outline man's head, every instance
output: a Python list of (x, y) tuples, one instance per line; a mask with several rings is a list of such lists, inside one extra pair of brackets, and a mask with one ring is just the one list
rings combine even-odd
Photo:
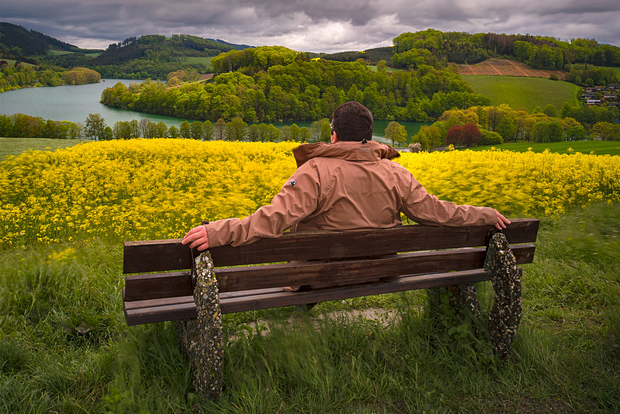
[(349, 101), (337, 107), (332, 116), (332, 131), (336, 133), (337, 141), (353, 141), (372, 140), (373, 123), (373, 119), (372, 115), (368, 109), (360, 103), (353, 101)]

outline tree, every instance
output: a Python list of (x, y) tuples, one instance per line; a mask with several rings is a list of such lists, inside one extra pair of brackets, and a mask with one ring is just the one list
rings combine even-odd
[(572, 126), (567, 132), (566, 135), (567, 141), (578, 141), (585, 140), (587, 137), (587, 133), (585, 129), (582, 125), (574, 125), (576, 126)]
[(214, 126), (214, 135), (216, 140), (225, 140), (226, 136), (225, 134), (226, 126), (226, 122), (221, 118), (219, 118), (216, 122)]
[(247, 137), (250, 142), (256, 142), (260, 140), (260, 129), (258, 125), (254, 124), (253, 124), (248, 127), (248, 133)]
[(106, 126), (104, 118), (98, 113), (94, 114), (90, 113), (85, 122), (84, 132), (85, 136), (89, 139), (94, 139), (99, 140)]
[(557, 111), (555, 106), (551, 104), (547, 104), (544, 108), (542, 112), (548, 116), (551, 117), (555, 118), (557, 115)]
[(531, 130), (531, 136), (533, 141), (538, 143), (547, 142), (546, 131), (548, 123), (546, 122), (536, 122), (533, 126)]
[(155, 137), (162, 138), (164, 138), (168, 136), (168, 128), (164, 122), (160, 121), (161, 122), (157, 123), (157, 131), (155, 135)]
[(454, 125), (448, 132), (446, 138), (446, 142), (448, 145), (461, 146), (463, 143), (463, 128), (459, 125)]
[(111, 127), (106, 125), (100, 137), (101, 140), (112, 140), (113, 138), (113, 132)]
[(228, 140), (233, 141), (244, 141), (246, 137), (248, 128), (247, 124), (239, 117), (234, 117), (230, 122), (226, 124), (226, 133), (228, 137)]
[(145, 138), (154, 138), (158, 136), (158, 133), (159, 129), (156, 123), (149, 121), (142, 136)]
[(328, 119), (324, 119), (322, 123), (321, 122), (320, 139), (318, 139), (322, 142), (330, 142), (331, 136), (331, 125)]
[(285, 125), (281, 128), (281, 132), (280, 136), (283, 141), (290, 141), (291, 139), (291, 129), (290, 127)]
[(607, 122), (597, 122), (592, 128), (592, 136), (596, 137), (601, 140), (620, 140), (620, 125), (615, 125), (611, 123)]
[(194, 121), (190, 126), (190, 135), (192, 139), (201, 140), (203, 140), (204, 134), (203, 129), (203, 125), (202, 123), (198, 121)]
[(441, 145), (442, 138), (441, 130), (437, 126), (433, 125), (425, 125), (421, 127), (419, 132), (413, 137), (412, 142), (418, 142), (422, 145), (422, 150), (434, 150), (437, 146)]
[(301, 141), (300, 138), (300, 129), (295, 123), (290, 126), (290, 139), (293, 141)]
[(183, 138), (190, 138), (191, 136), (191, 132), (190, 125), (188, 121), (183, 121), (180, 125), (179, 129), (180, 137)]
[(306, 127), (302, 127), (300, 131), (300, 142), (310, 142), (311, 138), (311, 136), (310, 129)]
[(516, 142), (516, 126), (513, 120), (509, 116), (504, 116), (494, 131), (501, 135), (505, 143), (511, 139), (514, 139)]
[(141, 118), (138, 124), (140, 131), (140, 136), (146, 138), (147, 136), (147, 129), (149, 122), (152, 122), (150, 120), (146, 118)]
[(204, 139), (208, 141), (212, 140), (214, 135), (214, 127), (212, 122), (208, 120), (206, 120), (203, 124), (203, 129)]
[(404, 144), (407, 138), (407, 132), (405, 126), (401, 125), (395, 121), (391, 121), (386, 128), (384, 132), (384, 136), (392, 141), (392, 146), (395, 146), (395, 143)]
[(561, 123), (556, 121), (554, 121), (549, 123), (547, 127), (547, 133), (549, 141), (547, 142), (558, 142), (565, 141), (564, 134), (564, 130)]
[(168, 131), (168, 137), (171, 138), (178, 138), (179, 136), (179, 130), (175, 127), (177, 126), (171, 125)]
[(280, 140), (281, 138), (281, 130), (276, 127), (272, 124), (269, 124), (267, 127), (268, 132), (267, 136), (267, 140), (270, 142), (276, 142)]
[(475, 123), (468, 123), (463, 126), (462, 131), (462, 135), (463, 143), (468, 147), (472, 146), (479, 145), (480, 141), (481, 141), (482, 135), (478, 127)]

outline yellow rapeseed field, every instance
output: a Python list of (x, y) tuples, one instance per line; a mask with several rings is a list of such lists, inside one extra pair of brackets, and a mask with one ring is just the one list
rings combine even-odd
[[(297, 143), (276, 143), (205, 142), (177, 139), (151, 139), (88, 143), (52, 152), (30, 151), (0, 163), (0, 246), (88, 239), (129, 240), (178, 238), (202, 220), (213, 220), (230, 217), (244, 217), (271, 200), (295, 169), (292, 151)], [(482, 152), (458, 151), (413, 154), (405, 153), (397, 161), (410, 170), (429, 192), (460, 204), (486, 205), (496, 208), (511, 217), (561, 214), (569, 207), (603, 200), (611, 202), (620, 200), (620, 156), (570, 155), (522, 153), (495, 150)]]

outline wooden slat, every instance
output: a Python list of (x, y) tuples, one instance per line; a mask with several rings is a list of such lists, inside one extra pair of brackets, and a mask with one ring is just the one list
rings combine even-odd
[[(451, 285), (466, 284), (489, 280), (489, 275), (481, 269), (473, 270), (426, 275), (407, 275), (380, 282), (350, 286), (300, 292), (290, 292), (267, 290), (261, 291), (247, 292), (243, 295), (221, 298), (221, 307), (222, 313), (229, 313), (277, 307), (306, 304), (364, 296)], [(179, 298), (175, 298), (176, 305), (164, 300), (144, 301), (133, 304), (127, 304), (126, 313), (126, 318), (128, 325), (140, 324), (192, 318), (197, 316), (196, 309), (192, 295)]]
[[(338, 286), (375, 281), (382, 278), (389, 278), (409, 274), (418, 274), (468, 270), (482, 268), (486, 252), (486, 248), (465, 248), (455, 250), (405, 253), (380, 258), (322, 262), (285, 263), (281, 264), (215, 269), (220, 292), (258, 289), (285, 286), (310, 285), (329, 285)], [(516, 245), (512, 249), (518, 264), (529, 263), (533, 260), (535, 246), (529, 245)]]
[(162, 298), (167, 297), (184, 296), (192, 293), (192, 282), (190, 272), (173, 272), (175, 273), (157, 274), (147, 274), (126, 276), (125, 281), (125, 301), (131, 301)]
[[(220, 293), (227, 292), (312, 284), (329, 284), (340, 285), (365, 282), (408, 274), (434, 273), (452, 271), (458, 271), (481, 268), (484, 262), (485, 248), (466, 248), (454, 250), (408, 253), (379, 258), (324, 262), (302, 262), (215, 269)], [(173, 296), (188, 296), (192, 294), (191, 277), (187, 271), (167, 274), (149, 275), (134, 275), (126, 277), (126, 301), (145, 300)], [(532, 244), (511, 246), (518, 264), (531, 263), (533, 259), (535, 248)]]
[[(223, 246), (210, 249), (215, 266), (229, 266), (287, 261), (320, 260), (331, 260), (369, 256), (379, 256), (400, 252), (482, 246), (486, 243), (490, 226), (464, 227), (438, 227), (437, 226), (400, 226), (390, 229), (336, 232), (288, 233), (277, 239), (262, 239), (249, 245), (235, 247)], [(181, 239), (125, 242), (124, 251), (124, 273), (133, 273), (189, 269), (191, 265), (191, 254), (189, 248), (181, 244)], [(523, 243), (531, 243), (535, 241), (539, 225), (539, 219), (514, 219), (504, 232), (510, 244)]]

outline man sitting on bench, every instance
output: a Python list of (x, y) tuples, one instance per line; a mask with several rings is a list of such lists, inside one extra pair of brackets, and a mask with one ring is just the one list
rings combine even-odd
[(260, 238), (273, 238), (281, 236), (286, 231), (351, 230), (390, 228), (402, 224), (400, 218), (401, 212), (417, 223), (451, 226), (471, 226), (494, 225), (500, 230), (511, 222), (493, 208), (462, 205), (440, 200), (427, 192), (407, 169), (390, 160), (400, 155), (393, 147), (372, 141), (373, 118), (369, 110), (359, 103), (352, 101), (340, 105), (334, 112), (332, 119), (331, 144), (324, 143), (304, 144), (293, 150), (298, 167), (269, 205), (260, 207), (255, 213), (243, 219), (235, 218), (220, 220), (193, 228), (185, 236), (182, 243), (202, 251), (208, 248), (230, 244), (234, 246), (251, 243)]

